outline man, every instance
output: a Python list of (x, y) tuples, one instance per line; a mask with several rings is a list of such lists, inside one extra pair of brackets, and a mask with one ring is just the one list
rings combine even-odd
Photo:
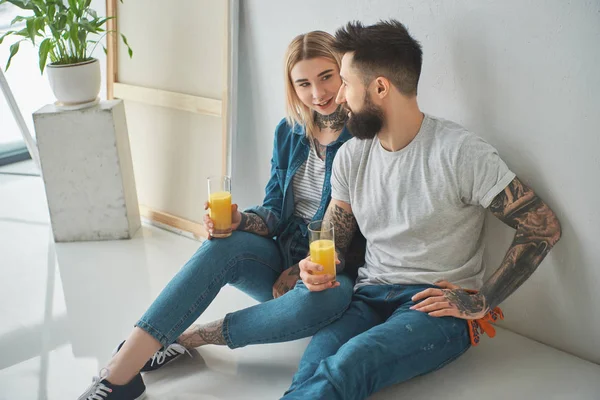
[[(393, 20), (369, 26), (351, 22), (336, 33), (337, 48), (343, 55), (341, 73), (343, 83), (336, 100), (349, 110), (348, 128), (355, 137), (340, 149), (335, 159), (332, 180), (332, 200), (324, 217), (335, 225), (336, 248), (342, 260), (357, 226), (368, 241), (365, 265), (360, 269), (351, 306), (341, 318), (315, 335), (305, 353), (293, 382), (283, 399), (363, 399), (382, 388), (438, 369), (462, 355), (470, 346), (467, 320), (480, 318), (501, 303), (528, 279), (561, 236), (560, 224), (552, 210), (511, 172), (493, 147), (457, 124), (424, 114), (419, 109), (416, 96), (422, 61), (421, 47), (399, 22)], [(506, 224), (516, 229), (515, 238), (498, 270), (484, 283), (482, 230), (486, 208)], [(314, 273), (320, 267), (307, 258), (301, 262), (301, 276), (317, 291), (324, 282)], [(477, 293), (466, 292), (460, 288), (479, 289)]]

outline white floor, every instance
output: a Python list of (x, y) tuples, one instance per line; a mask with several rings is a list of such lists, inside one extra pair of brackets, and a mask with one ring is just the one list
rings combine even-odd
[[(166, 283), (197, 248), (198, 242), (146, 225), (133, 240), (123, 241), (53, 244), (42, 181), (40, 177), (0, 175), (0, 400), (75, 399), (90, 385), (91, 379), (105, 363), (114, 347), (128, 334), (133, 325)], [(288, 344), (250, 347), (234, 351), (218, 346), (203, 347), (193, 357), (144, 377), (149, 399), (181, 400), (188, 399), (276, 399), (283, 393), (291, 379), (307, 341)], [(225, 313), (254, 304), (253, 300), (233, 288), (225, 287), (199, 321), (209, 321), (222, 317)], [(0, 170), (14, 172), (36, 172), (27, 162), (17, 168), (13, 165)]]
[[(0, 400), (56, 400), (75, 399), (91, 384), (91, 379), (105, 363), (114, 347), (127, 335), (135, 322), (167, 282), (196, 249), (198, 242), (146, 225), (133, 240), (123, 241), (53, 244), (42, 181), (39, 177), (0, 174)], [(484, 338), (481, 344), (450, 365), (434, 373), (388, 389), (374, 396), (373, 400), (408, 398), (415, 400), (476, 398), (483, 396), (489, 400), (520, 399), (597, 399), (600, 392), (600, 366), (588, 362), (499, 328), (496, 339)], [(308, 340), (283, 344), (254, 346), (233, 351), (223, 347), (211, 346), (200, 348), (194, 355), (154, 373), (144, 375), (149, 400), (232, 400), (277, 399), (287, 388)], [(225, 287), (199, 321), (219, 319), (227, 312), (254, 304), (250, 298), (232, 288)], [(0, 172), (35, 173), (35, 168), (29, 163), (0, 168)]]

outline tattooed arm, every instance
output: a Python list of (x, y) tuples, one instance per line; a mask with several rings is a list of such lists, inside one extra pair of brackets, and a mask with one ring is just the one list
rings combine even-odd
[[(350, 205), (346, 203), (336, 200), (332, 200), (325, 214), (324, 220), (333, 222), (334, 228), (334, 233), (337, 256), (340, 262), (336, 268), (338, 273), (342, 271), (344, 267), (344, 257), (356, 229), (357, 225)], [(335, 276), (329, 275), (323, 275), (321, 266), (311, 261), (310, 255), (299, 262), (300, 272), (300, 277), (307, 288), (311, 291), (320, 291), (339, 286), (339, 282), (335, 282)]]
[(262, 218), (256, 214), (253, 213), (241, 212), (241, 218), (237, 230), (242, 231), (250, 232), (262, 236), (268, 236), (269, 232), (266, 224)]
[(528, 187), (516, 177), (505, 190), (495, 198), (490, 207), (491, 212), (503, 222), (517, 230), (514, 240), (499, 268), (484, 285), (481, 291), (488, 309), (493, 309), (508, 297), (530, 277), (551, 249), (561, 237), (561, 229), (559, 221), (553, 211)]
[(428, 298), (412, 308), (429, 313), (433, 316), (453, 316), (466, 319), (478, 319), (497, 306), (507, 298), (529, 278), (561, 236), (561, 228), (555, 213), (530, 189), (516, 177), (492, 202), (489, 209), (494, 215), (506, 224), (516, 229), (515, 237), (505, 257), (497, 271), (487, 280), (478, 294), (470, 294), (460, 289), (429, 289), (416, 295), (412, 301)]
[(344, 270), (345, 266), (345, 259), (346, 253), (354, 235), (357, 229), (357, 223), (352, 211), (350, 204), (337, 200), (332, 199), (324, 216), (324, 220), (332, 223), (334, 227), (334, 236), (337, 256), (340, 261), (336, 268), (338, 273)]

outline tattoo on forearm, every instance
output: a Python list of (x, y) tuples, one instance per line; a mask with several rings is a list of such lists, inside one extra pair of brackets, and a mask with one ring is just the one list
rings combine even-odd
[(222, 333), (223, 319), (202, 325), (194, 325), (189, 328), (178, 338), (177, 342), (188, 349), (192, 349), (198, 347), (209, 344), (220, 345), (225, 345), (226, 343)]
[(507, 188), (494, 199), (490, 207), (491, 212), (499, 219), (517, 230), (512, 244), (499, 268), (484, 285), (480, 292), (485, 297), (487, 308), (492, 309), (498, 305), (508, 297), (530, 277), (551, 249), (561, 237), (561, 229), (559, 221), (553, 211), (528, 187), (516, 177)]
[(322, 129), (329, 128), (333, 130), (341, 130), (344, 126), (347, 119), (347, 110), (346, 112), (340, 104), (336, 110), (336, 111), (329, 115), (323, 115), (317, 112), (314, 112), (314, 121), (317, 126)]
[(328, 208), (323, 220), (332, 222), (334, 226), (335, 242), (338, 257), (342, 263), (338, 267), (340, 271), (343, 270), (344, 266), (343, 260), (354, 235), (357, 229), (357, 223), (354, 215), (350, 212), (348, 212), (336, 204), (334, 204)]
[(241, 212), (241, 220), (239, 225), (238, 230), (254, 233), (263, 236), (268, 236), (268, 228), (266, 224), (263, 219), (259, 216), (253, 213), (249, 213)]

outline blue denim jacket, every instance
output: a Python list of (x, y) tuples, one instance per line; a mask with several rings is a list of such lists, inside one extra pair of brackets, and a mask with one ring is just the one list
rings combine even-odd
[[(307, 159), (310, 151), (309, 141), (306, 136), (304, 127), (299, 125), (290, 126), (284, 118), (278, 125), (275, 132), (270, 178), (265, 190), (265, 196), (262, 206), (253, 207), (244, 211), (258, 214), (265, 222), (269, 231), (269, 236), (275, 238), (279, 246), (287, 266), (292, 266), (308, 255), (308, 231), (306, 223), (299, 217), (294, 216), (294, 200), (292, 179), (299, 168)], [(341, 145), (352, 137), (345, 126), (338, 139), (327, 146), (326, 159), (326, 171), (321, 201), (320, 205), (312, 220), (322, 220), (331, 198), (331, 191), (330, 180), (334, 157)]]

